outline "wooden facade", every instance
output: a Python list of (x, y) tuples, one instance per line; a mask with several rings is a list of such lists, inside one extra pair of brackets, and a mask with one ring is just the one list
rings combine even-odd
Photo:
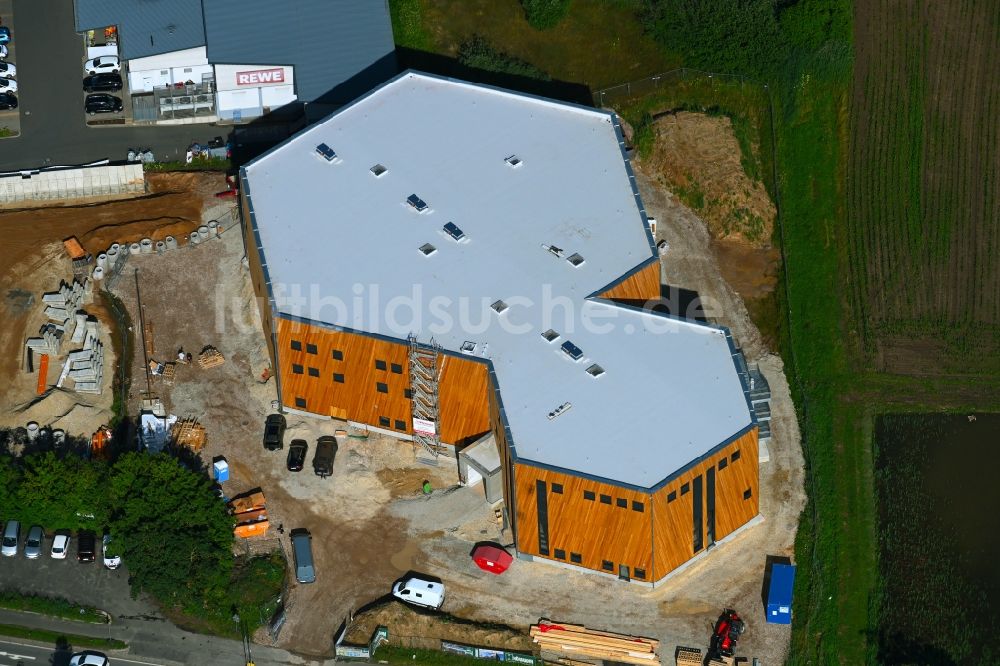
[(660, 266), (658, 261), (652, 261), (647, 265), (598, 295), (599, 297), (616, 300), (639, 305), (647, 301), (659, 299), (661, 295)]
[(513, 461), (514, 503), (507, 502), (516, 519), (516, 544), (520, 552), (640, 581), (655, 582), (752, 519), (758, 512), (758, 454), (757, 429), (753, 429), (653, 493), (595, 481), (565, 472), (557, 472)]
[[(407, 435), (412, 434), (409, 365), (409, 349), (408, 344), (356, 333), (332, 330), (278, 316), (277, 321), (277, 364), (281, 385), (282, 403), (287, 407), (310, 412), (323, 416), (349, 420)], [(442, 442), (458, 445), (468, 443), (489, 430), (487, 365), (473, 360), (442, 354), (439, 358), (439, 436)]]

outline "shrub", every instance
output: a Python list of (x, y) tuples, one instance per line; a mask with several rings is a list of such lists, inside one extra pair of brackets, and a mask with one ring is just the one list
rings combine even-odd
[(565, 17), (569, 8), (570, 0), (520, 0), (526, 19), (531, 26), (538, 30), (544, 30), (554, 27)]
[(546, 81), (550, 80), (549, 75), (533, 65), (499, 50), (481, 36), (477, 35), (461, 45), (458, 54), (458, 59), (461, 64), (471, 68)]

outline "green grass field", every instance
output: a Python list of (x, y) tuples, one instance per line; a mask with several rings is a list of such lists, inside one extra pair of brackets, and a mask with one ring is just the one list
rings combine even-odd
[(24, 594), (10, 590), (0, 591), (0, 607), (5, 609), (31, 612), (58, 618), (98, 624), (105, 624), (108, 620), (108, 616), (97, 608), (78, 605), (64, 599)]
[(0, 625), (0, 636), (4, 636), (50, 643), (54, 645), (68, 645), (74, 648), (92, 648), (116, 650), (126, 649), (129, 645), (121, 640), (90, 637), (38, 629), (34, 629), (12, 625)]

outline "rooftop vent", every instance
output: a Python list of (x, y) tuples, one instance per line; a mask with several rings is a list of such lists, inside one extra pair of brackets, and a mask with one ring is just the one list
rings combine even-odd
[(507, 310), (509, 306), (502, 300), (498, 300), (491, 304), (491, 308), (499, 314)]
[(415, 193), (406, 198), (406, 203), (412, 207), (418, 212), (423, 212), (428, 209), (428, 205), (419, 197)]
[(387, 169), (383, 164), (377, 164), (370, 168), (370, 172), (376, 177), (380, 177), (386, 173), (387, 173)]
[(561, 258), (563, 254), (563, 249), (553, 245), (542, 245), (542, 247), (555, 256)]
[(570, 341), (566, 340), (561, 346), (562, 351), (568, 356), (575, 361), (578, 361), (582, 358), (583, 354), (582, 350)]
[(547, 414), (549, 420), (552, 420), (561, 415), (573, 407), (570, 402), (565, 402)]
[(567, 258), (568, 262), (575, 267), (581, 266), (586, 260), (578, 253), (574, 253)]
[(516, 155), (511, 155), (505, 158), (505, 162), (512, 168), (516, 168), (520, 167), (523, 163), (521, 159)]
[(605, 370), (601, 366), (597, 364), (593, 364), (586, 369), (587, 373), (596, 378), (599, 377), (605, 373)]
[(456, 225), (452, 222), (448, 222), (443, 226), (443, 230), (453, 239), (456, 241), (461, 241), (466, 237), (463, 231)]
[(437, 251), (436, 247), (429, 243), (426, 243), (420, 246), (419, 250), (423, 255), (428, 256), (432, 255)]
[(559, 338), (559, 333), (552, 329), (549, 329), (541, 334), (546, 341), (550, 343), (554, 341)]
[(470, 354), (474, 354), (477, 344), (472, 341), (464, 341), (460, 348), (463, 353)]
[(318, 154), (330, 162), (337, 160), (337, 156), (336, 152), (325, 143), (321, 143), (316, 146), (316, 153)]

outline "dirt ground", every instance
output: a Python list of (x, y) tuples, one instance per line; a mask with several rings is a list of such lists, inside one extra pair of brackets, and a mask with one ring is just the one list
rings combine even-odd
[[(6, 379), (0, 383), (0, 427), (17, 427), (33, 421), (64, 429), (71, 435), (88, 435), (108, 420), (113, 397), (110, 390), (115, 359), (110, 339), (110, 318), (100, 298), (89, 297), (83, 307), (88, 313), (98, 318), (106, 355), (105, 391), (99, 395), (84, 395), (54, 389), (41, 400), (36, 397), (37, 374), (27, 372), (24, 344), (26, 338), (34, 336), (44, 321), (41, 293), (58, 289), (61, 280), (71, 280), (73, 275), (71, 262), (63, 250), (61, 240), (76, 235), (88, 251), (95, 255), (116, 242), (133, 242), (145, 237), (160, 239), (169, 234), (180, 236), (200, 224), (202, 203), (213, 198), (211, 194), (225, 188), (220, 174), (184, 174), (146, 174), (148, 194), (137, 197), (117, 197), (110, 201), (68, 200), (56, 206), (5, 208), (0, 212), (0, 227), (5, 231), (0, 266), (0, 314), (5, 324), (0, 330), (0, 375)], [(62, 356), (49, 365), (48, 385), (55, 384), (61, 368)], [(73, 346), (64, 344), (63, 350), (68, 352)]]

